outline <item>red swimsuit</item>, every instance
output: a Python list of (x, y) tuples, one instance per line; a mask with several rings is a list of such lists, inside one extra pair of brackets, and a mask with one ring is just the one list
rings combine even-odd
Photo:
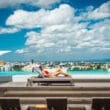
[(45, 76), (49, 76), (50, 75), (49, 71), (45, 70), (43, 70), (44, 77)]

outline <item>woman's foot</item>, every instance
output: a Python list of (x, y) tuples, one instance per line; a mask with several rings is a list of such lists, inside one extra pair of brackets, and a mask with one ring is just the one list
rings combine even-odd
[(68, 74), (66, 74), (65, 77), (72, 77)]

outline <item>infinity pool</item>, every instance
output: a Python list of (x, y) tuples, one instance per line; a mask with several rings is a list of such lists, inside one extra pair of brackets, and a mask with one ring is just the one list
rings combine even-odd
[[(22, 71), (10, 71), (6, 72), (0, 72), (0, 82), (11, 82), (9, 81), (16, 82), (26, 82), (29, 77), (38, 75), (38, 73), (36, 72)], [(67, 71), (67, 73), (71, 75), (74, 79), (91, 79), (89, 78), (94, 79), (108, 79), (109, 78), (110, 80), (110, 72), (103, 70), (90, 70), (88, 71)]]
[(5, 72), (0, 72), (0, 76), (8, 76), (21, 75), (36, 75), (38, 73), (26, 71), (7, 71)]
[(68, 74), (69, 73), (73, 75), (110, 75), (110, 71), (104, 70), (77, 70), (79, 71), (72, 70), (68, 70)]
[[(89, 70), (83, 71), (85, 70), (81, 71), (83, 70), (79, 71), (69, 70), (66, 72), (72, 75), (110, 75), (110, 70), (109, 72), (106, 70)], [(0, 76), (8, 76), (21, 75), (37, 75), (37, 72), (21, 71), (8, 71), (4, 72), (0, 72)]]

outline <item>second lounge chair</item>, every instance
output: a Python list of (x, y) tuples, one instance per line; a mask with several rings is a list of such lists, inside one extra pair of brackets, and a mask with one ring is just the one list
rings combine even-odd
[(12, 99), (2, 98), (4, 99), (0, 99), (0, 110), (21, 110), (19, 99)]
[(48, 110), (67, 110), (67, 98), (47, 98), (46, 101), (47, 99), (47, 104)]

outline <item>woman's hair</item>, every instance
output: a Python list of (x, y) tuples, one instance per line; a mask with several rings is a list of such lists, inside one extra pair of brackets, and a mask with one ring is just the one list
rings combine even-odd
[(39, 68), (42, 72), (43, 68), (40, 64)]

